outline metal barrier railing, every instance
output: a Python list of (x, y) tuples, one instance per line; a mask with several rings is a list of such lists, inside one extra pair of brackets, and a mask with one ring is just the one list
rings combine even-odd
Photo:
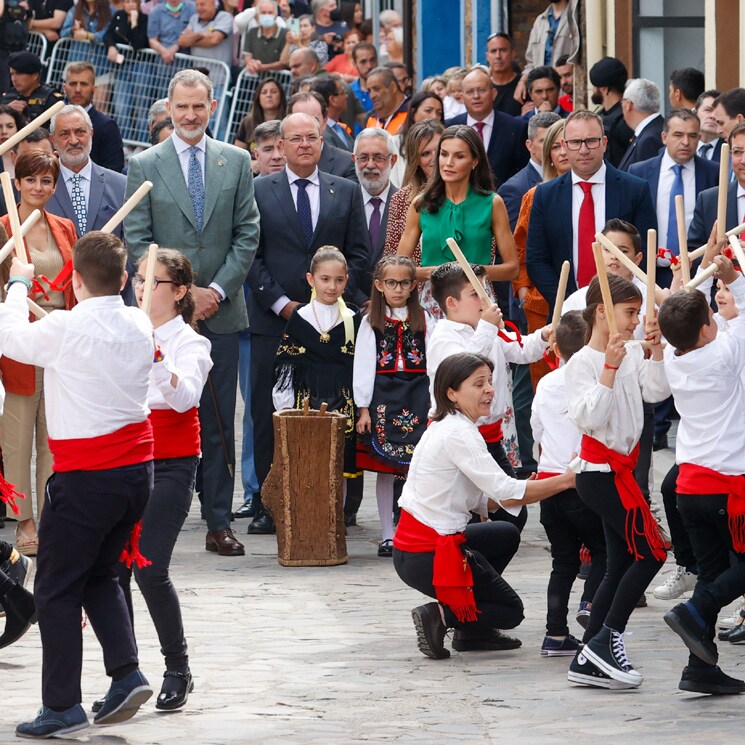
[(42, 62), (45, 62), (47, 54), (48, 44), (46, 37), (42, 34), (37, 32), (31, 32), (26, 47), (26, 51), (36, 54)]

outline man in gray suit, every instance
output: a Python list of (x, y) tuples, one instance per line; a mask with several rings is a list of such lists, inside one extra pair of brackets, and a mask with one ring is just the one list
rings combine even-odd
[(135, 259), (144, 254), (151, 242), (178, 249), (190, 259), (197, 279), (192, 289), (199, 332), (211, 341), (213, 366), (199, 406), (203, 457), (201, 468), (203, 508), (208, 527), (206, 549), (222, 556), (244, 555), (243, 545), (236, 540), (230, 527), (234, 482), (235, 443), (234, 432), (238, 358), (238, 333), (248, 325), (242, 285), (253, 260), (259, 240), (259, 216), (255, 201), (251, 164), (247, 152), (205, 136), (209, 119), (216, 107), (212, 84), (206, 76), (192, 69), (176, 73), (169, 86), (168, 104), (175, 131), (169, 139), (133, 157), (128, 166), (127, 196), (147, 180), (153, 181), (153, 188), (125, 220), (125, 234), (129, 255)]

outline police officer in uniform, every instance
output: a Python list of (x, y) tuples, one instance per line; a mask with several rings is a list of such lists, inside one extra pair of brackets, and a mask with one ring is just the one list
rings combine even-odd
[(18, 111), (30, 122), (53, 105), (58, 101), (63, 100), (63, 95), (59, 92), (46, 85), (41, 85), (41, 76), (42, 64), (38, 56), (30, 52), (20, 51), (10, 55), (8, 61), (13, 87), (0, 98), (0, 103), (8, 105)]

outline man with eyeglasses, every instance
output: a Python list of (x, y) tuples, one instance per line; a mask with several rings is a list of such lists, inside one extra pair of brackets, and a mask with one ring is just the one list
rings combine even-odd
[(629, 80), (626, 85), (623, 98), (621, 102), (625, 122), (634, 132), (634, 136), (624, 156), (618, 166), (620, 170), (627, 171), (632, 164), (648, 159), (657, 155), (662, 147), (662, 140), (663, 118), (659, 113), (661, 105), (661, 96), (659, 87), (650, 80), (640, 78)]
[(567, 119), (562, 143), (566, 148), (571, 170), (562, 176), (539, 185), (536, 190), (530, 217), (526, 251), (527, 270), (533, 283), (549, 304), (549, 318), (555, 302), (561, 266), (566, 259), (571, 263), (567, 294), (587, 285), (596, 273), (592, 250), (595, 233), (601, 230), (610, 218), (620, 218), (636, 226), (643, 236), (649, 228), (656, 228), (656, 215), (648, 184), (639, 178), (620, 171), (604, 161), (607, 144), (602, 120), (598, 115), (586, 110), (574, 111)]
[[(272, 393), (276, 352), (287, 321), (295, 307), (310, 300), (310, 289), (305, 278), (314, 252), (323, 245), (334, 245), (346, 256), (350, 278), (344, 297), (359, 307), (366, 302), (368, 295), (365, 285), (369, 265), (370, 247), (362, 198), (358, 186), (347, 179), (321, 171), (319, 167), (322, 145), (321, 127), (316, 117), (295, 111), (282, 120), (279, 143), (288, 163), (283, 171), (255, 180), (255, 193), (260, 215), (260, 237), (257, 255), (248, 275), (251, 346), (251, 380), (254, 433), (254, 463), (260, 488), (268, 473), (273, 456)], [(273, 520), (262, 506), (248, 529), (248, 534), (264, 534), (274, 532)]]

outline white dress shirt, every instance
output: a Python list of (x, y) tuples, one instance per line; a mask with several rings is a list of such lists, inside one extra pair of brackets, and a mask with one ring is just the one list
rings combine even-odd
[(634, 130), (634, 134), (635, 138), (638, 138), (647, 125), (651, 123), (655, 119), (659, 116), (659, 113), (654, 113), (649, 115), (644, 119), (640, 122)]
[(360, 185), (365, 213), (366, 223), (369, 230), (370, 221), (374, 208), (370, 200), (376, 197), (382, 200), (379, 207), (381, 218), (381, 230), (383, 230), (382, 219), (383, 213), (386, 208), (388, 202), (391, 185), (390, 182), (383, 191), (377, 195), (372, 195), (361, 185)]
[[(596, 232), (602, 230), (606, 222), (606, 201), (605, 196), (606, 166), (604, 161), (599, 170), (591, 177), (586, 180), (593, 184), (591, 191), (593, 199), (595, 218), (595, 226)], [(571, 175), (572, 181), (572, 224), (573, 228), (572, 243), (572, 250), (575, 282), (579, 265), (578, 260), (578, 238), (580, 209), (584, 199), (584, 192), (580, 184), (583, 180), (572, 171)]]
[[(664, 359), (667, 374), (680, 416), (676, 445), (676, 460), (677, 464), (690, 463), (708, 468), (727, 475), (741, 475), (745, 473), (745, 396), (741, 379), (745, 363), (745, 315), (742, 314), (727, 323), (727, 331), (718, 333), (712, 342), (679, 356), (670, 344), (665, 350)], [(728, 286), (738, 307), (745, 308), (745, 279), (740, 275), (737, 280)]]
[[(185, 183), (188, 188), (189, 179), (188, 172), (189, 174), (190, 149), (190, 145), (182, 139), (174, 132), (171, 136), (179, 160)], [(200, 165), (203, 183), (205, 178), (205, 165), (207, 137), (204, 134), (202, 138), (196, 145), (197, 150), (196, 157)]]
[[(488, 150), (494, 126), (494, 122), (495, 116), (492, 110), (487, 117), (482, 120), (484, 125), (485, 125), (482, 132), (483, 141), (485, 149)], [(468, 126), (475, 129), (474, 125), (479, 121), (475, 119), (468, 113), (466, 122)], [(478, 130), (476, 130), (476, 131), (478, 135)]]
[[(675, 178), (673, 167), (676, 163), (666, 150), (662, 158), (657, 193), (656, 207), (659, 241), (660, 245), (666, 245), (668, 232), (670, 196)], [(695, 163), (692, 157), (687, 163), (683, 164), (682, 176), (684, 189), (685, 222), (687, 231), (692, 219), (696, 200), (695, 173)]]
[(543, 178), (543, 169), (542, 165), (536, 162), (531, 158), (529, 161), (529, 163), (535, 170), (538, 174), (542, 182)]
[(72, 201), (72, 189), (73, 187), (72, 180), (75, 175), (81, 176), (80, 182), (80, 186), (84, 196), (87, 214), (90, 201), (90, 195), (92, 172), (92, 161), (89, 159), (85, 166), (77, 173), (69, 169), (60, 162), (60, 174)]
[[(306, 187), (306, 192), (308, 196), (311, 210), (312, 224), (314, 232), (318, 222), (320, 207), (320, 181), (317, 167), (314, 171), (307, 179), (310, 183)], [(296, 212), (297, 210), (297, 197), (299, 188), (296, 182), (303, 177), (296, 174), (286, 165), (286, 172)]]
[(58, 310), (33, 323), (29, 322), (26, 287), (15, 282), (8, 290), (6, 300), (0, 307), (0, 347), (5, 355), (19, 362), (43, 367), (48, 436), (55, 440), (91, 438), (109, 434), (128, 425), (142, 422), (148, 417), (147, 395), (154, 354), (153, 329), (149, 319), (140, 309), (126, 306), (119, 295), (88, 298), (69, 310)]
[(710, 143), (705, 143), (700, 140), (697, 146), (697, 151), (696, 153), (698, 156), (708, 160), (713, 160), (714, 151), (718, 142), (718, 138), (714, 138)]
[(470, 511), (486, 517), (488, 513), (488, 500), (523, 499), (527, 482), (509, 478), (489, 453), (476, 424), (460, 413), (455, 413), (429, 426), (416, 446), (400, 500), (399, 505), (419, 521), (444, 536), (462, 532), (471, 518)]
[(745, 189), (738, 181), (737, 190), (737, 208), (738, 220), (737, 224), (740, 225), (745, 222)]
[(540, 445), (540, 455), (537, 472), (563, 473), (580, 450), (581, 435), (568, 415), (568, 402), (566, 390), (566, 364), (541, 378), (537, 386), (532, 405), (530, 423), (535, 443)]
[[(180, 413), (185, 412), (199, 404), (202, 392), (213, 364), (210, 354), (211, 344), (209, 340), (199, 334), (179, 315), (154, 330), (155, 341), (164, 356), (163, 361), (154, 363), (148, 391), (148, 406), (152, 409), (172, 409)], [(171, 383), (173, 374), (178, 378), (176, 388)]]
[[(640, 345), (630, 345), (616, 373), (613, 387), (609, 388), (599, 382), (604, 369), (605, 353), (586, 346), (572, 356), (566, 367), (566, 387), (569, 406), (569, 416), (582, 434), (586, 434), (600, 442), (608, 448), (624, 455), (629, 455), (640, 439), (643, 426), (643, 400), (654, 404), (670, 396), (670, 389), (665, 374), (664, 361), (644, 360), (644, 353)], [(610, 471), (608, 464), (592, 464), (577, 458), (571, 465), (578, 471)]]

